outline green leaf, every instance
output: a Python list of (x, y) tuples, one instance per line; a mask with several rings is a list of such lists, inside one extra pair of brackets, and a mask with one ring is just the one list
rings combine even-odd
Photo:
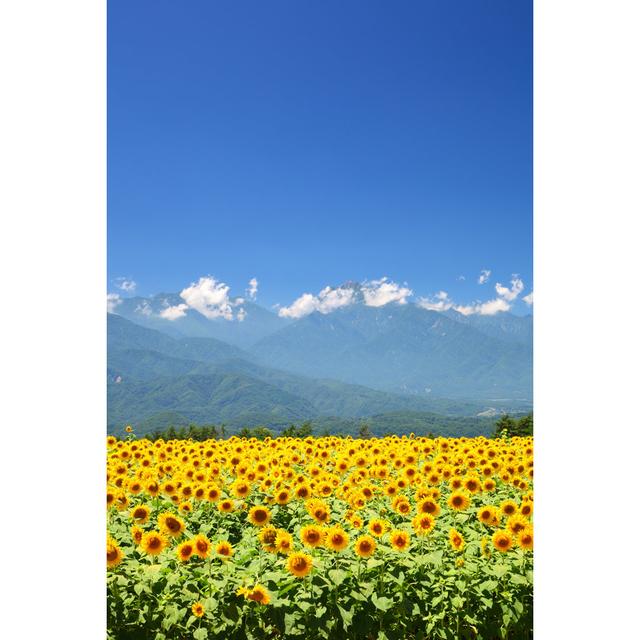
[(345, 627), (349, 627), (352, 621), (353, 613), (351, 610), (345, 610), (342, 606), (338, 605), (337, 606)]
[(331, 580), (337, 587), (344, 581), (347, 576), (347, 574), (345, 571), (337, 569), (333, 569), (328, 572), (328, 574)]
[(193, 636), (194, 640), (206, 640), (208, 637), (208, 633), (206, 629), (207, 628), (200, 628), (196, 630), (195, 630), (193, 634)]
[(517, 574), (513, 574), (511, 577), (511, 582), (515, 584), (522, 585), (530, 584), (529, 583), (527, 579), (527, 578), (521, 575)]
[(493, 571), (495, 575), (499, 578), (503, 577), (507, 573), (509, 569), (507, 565), (503, 564), (498, 564), (493, 567)]
[(457, 595), (451, 599), (451, 601), (453, 606), (458, 609), (462, 608), (464, 604), (464, 599)]
[(376, 608), (382, 611), (386, 611), (390, 609), (393, 605), (393, 600), (383, 596), (379, 597), (374, 593), (371, 597), (372, 602)]

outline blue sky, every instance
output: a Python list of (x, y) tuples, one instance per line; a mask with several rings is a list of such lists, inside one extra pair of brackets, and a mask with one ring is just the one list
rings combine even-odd
[[(439, 2), (285, 2), (193, 1), (186, 3), (135, 0), (108, 4), (108, 290), (117, 292), (117, 278), (132, 278), (140, 295), (180, 290), (208, 274), (229, 285), (232, 294), (243, 294), (250, 278), (258, 278), (258, 303), (289, 305), (304, 292), (316, 294), (325, 286), (388, 277), (423, 297), (446, 291), (459, 305), (491, 299), (498, 281), (508, 288), (512, 274), (520, 274), (523, 297), (532, 290), (532, 11), (530, 2), (508, 0)], [(511, 309), (519, 314), (530, 310), (518, 296)], [(492, 271), (484, 285), (477, 284), (482, 268)]]

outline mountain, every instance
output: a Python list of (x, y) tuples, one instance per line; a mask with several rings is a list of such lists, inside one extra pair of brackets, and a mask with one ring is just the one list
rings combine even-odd
[(394, 392), (405, 392), (455, 398), (499, 398), (530, 399), (532, 395), (532, 348), (523, 330), (518, 340), (513, 340), (513, 333), (496, 324), (461, 320), (439, 312), (425, 310), (413, 304), (391, 304), (376, 308), (356, 303), (327, 314), (313, 313), (262, 339), (249, 350), (257, 357), (275, 367), (298, 373), (326, 377)]
[(474, 415), (487, 410), (487, 405), (482, 403), (395, 394), (337, 381), (303, 376), (279, 370), (250, 361), (251, 356), (237, 348), (214, 339), (196, 338), (173, 338), (157, 331), (139, 326), (117, 315), (108, 314), (108, 426), (113, 429), (128, 423), (134, 423), (139, 433), (157, 428), (194, 422), (245, 425), (285, 426), (291, 422), (324, 417), (328, 420), (355, 419), (376, 414), (383, 415), (396, 412), (435, 412), (449, 416)]
[(502, 312), (491, 316), (487, 315), (472, 314), (466, 316), (452, 309), (444, 313), (449, 317), (457, 322), (471, 326), (486, 335), (502, 340), (528, 345), (532, 344), (533, 336), (533, 316), (529, 314), (525, 316), (516, 316), (507, 312)]
[(142, 382), (112, 383), (108, 384), (108, 427), (130, 423), (136, 424), (168, 411), (178, 414), (195, 423), (227, 422), (234, 419), (250, 423), (255, 415), (261, 419), (289, 422), (303, 421), (315, 413), (313, 406), (301, 398), (256, 379), (245, 376), (221, 373), (160, 378)]
[(116, 314), (146, 328), (156, 329), (174, 337), (191, 337), (214, 338), (244, 348), (255, 343), (262, 338), (288, 325), (290, 321), (250, 301), (232, 300), (235, 309), (244, 309), (244, 319), (230, 321), (221, 317), (209, 319), (194, 309), (187, 309), (183, 317), (171, 320), (159, 316), (166, 308), (184, 303), (177, 293), (162, 293), (148, 298), (138, 296), (129, 298), (123, 298), (114, 310)]
[(174, 338), (160, 331), (146, 328), (115, 314), (107, 314), (107, 330), (108, 352), (112, 354), (117, 351), (134, 350), (142, 350), (159, 352), (175, 358), (194, 360), (205, 362), (220, 362), (228, 359), (241, 357), (252, 358), (249, 354), (237, 347), (228, 344), (218, 339), (180, 336)]

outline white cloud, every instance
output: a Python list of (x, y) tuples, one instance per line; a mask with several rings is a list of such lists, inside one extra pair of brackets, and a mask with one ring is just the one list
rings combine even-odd
[(149, 317), (153, 315), (153, 311), (151, 307), (147, 301), (143, 301), (142, 303), (137, 305), (135, 312), (136, 313)]
[(512, 301), (516, 299), (524, 289), (524, 284), (522, 280), (518, 277), (514, 275), (511, 280), (511, 288), (504, 287), (499, 283), (495, 284), (495, 289), (498, 295), (502, 298), (508, 301)]
[(115, 293), (107, 293), (107, 313), (114, 313), (117, 306), (123, 302), (119, 294)]
[(181, 303), (181, 304), (165, 307), (158, 315), (164, 319), (172, 321), (176, 320), (185, 316), (188, 309), (189, 308), (187, 304)]
[(382, 279), (363, 283), (362, 288), (364, 299), (366, 305), (376, 307), (383, 306), (394, 301), (400, 304), (406, 304), (407, 298), (413, 294), (412, 290), (405, 286), (403, 287), (394, 282), (389, 281), (387, 277), (380, 278)]
[(246, 291), (248, 296), (251, 300), (255, 300), (257, 295), (258, 287), (258, 281), (254, 276), (249, 282), (249, 287)]
[(476, 306), (476, 312), (480, 315), (494, 315), (499, 312), (504, 312), (510, 310), (511, 306), (507, 301), (502, 298), (496, 298), (480, 304)]
[(529, 306), (531, 306), (533, 303), (533, 291), (531, 291), (528, 295), (523, 297), (522, 300)]
[(477, 283), (481, 285), (486, 283), (489, 279), (491, 275), (491, 270), (483, 269), (484, 270), (481, 270)]
[[(279, 308), (278, 313), (281, 317), (285, 317), (297, 319), (317, 311), (324, 314), (328, 314), (337, 309), (353, 304), (357, 301), (357, 286), (345, 286), (334, 288), (327, 286), (316, 295), (305, 293), (295, 300), (290, 306)], [(363, 282), (360, 286), (365, 306), (379, 307), (394, 302), (406, 305), (407, 299), (413, 292), (407, 286), (403, 286), (391, 281), (386, 277), (376, 280)]]
[(188, 287), (181, 291), (180, 296), (190, 308), (194, 309), (209, 319), (213, 319), (221, 317), (228, 320), (233, 320), (234, 316), (233, 311), (234, 304), (229, 297), (229, 293), (230, 287), (224, 283), (218, 281), (210, 276), (199, 278), (198, 283), (193, 283)]
[(297, 299), (288, 307), (283, 307), (278, 310), (279, 316), (297, 319), (305, 316), (317, 311), (324, 314), (328, 314), (337, 309), (351, 304), (355, 301), (355, 297), (353, 288), (343, 288), (341, 287), (333, 289), (327, 286), (316, 296), (309, 293), (305, 293)]
[(453, 302), (449, 297), (447, 292), (441, 291), (436, 294), (434, 298), (420, 298), (417, 303), (417, 305), (427, 310), (434, 311), (445, 311), (450, 309), (454, 306)]
[(137, 286), (136, 282), (132, 279), (128, 278), (120, 277), (116, 279), (116, 286), (121, 290), (127, 293), (133, 293)]
[(162, 318), (173, 321), (185, 316), (189, 308), (197, 311), (208, 319), (223, 318), (230, 321), (235, 319), (242, 320), (246, 317), (246, 312), (241, 308), (234, 315), (234, 309), (246, 301), (240, 297), (233, 299), (229, 296), (230, 287), (226, 284), (217, 280), (211, 276), (206, 276), (182, 290), (180, 296), (184, 302), (170, 307), (167, 301), (163, 301), (164, 309), (158, 314)]
[(465, 281), (466, 279), (467, 278), (463, 275), (459, 275), (457, 279), (460, 281)]

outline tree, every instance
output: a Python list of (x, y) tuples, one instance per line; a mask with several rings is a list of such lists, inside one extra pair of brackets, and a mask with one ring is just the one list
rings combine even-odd
[(362, 423), (358, 431), (358, 437), (361, 438), (365, 439), (367, 438), (371, 438), (373, 435), (369, 427), (366, 423)]

